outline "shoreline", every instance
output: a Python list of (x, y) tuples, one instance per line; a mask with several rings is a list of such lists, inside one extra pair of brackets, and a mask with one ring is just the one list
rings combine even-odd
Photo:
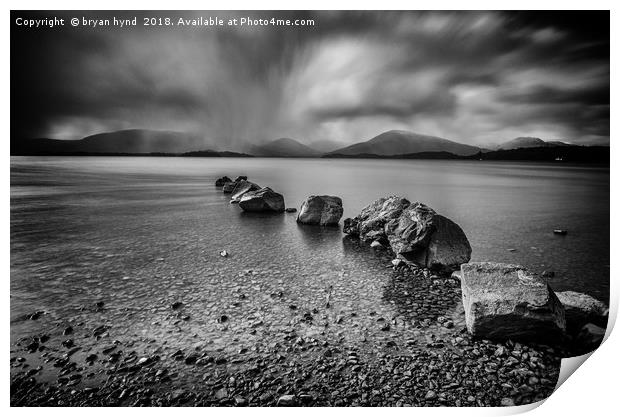
[[(561, 352), (549, 347), (473, 339), (464, 328), (460, 283), (451, 277), (434, 275), (425, 269), (400, 266), (385, 277), (385, 301), (398, 304), (399, 317), (375, 317), (372, 311), (356, 311), (334, 317), (328, 304), (317, 311), (291, 310), (295, 319), (287, 326), (270, 335), (271, 342), (260, 341), (231, 353), (201, 345), (173, 351), (154, 338), (146, 351), (135, 351), (133, 340), (123, 340), (113, 325), (103, 324), (95, 328), (74, 326), (70, 335), (63, 335), (63, 327), (52, 323), (44, 338), (41, 334), (20, 339), (11, 349), (11, 406), (80, 405), (272, 406), (290, 404), (305, 406), (482, 406), (519, 405), (543, 400), (552, 393), (559, 375)], [(346, 335), (359, 330), (349, 322), (356, 316), (368, 314), (377, 325), (356, 341), (346, 340)], [(380, 261), (389, 264), (389, 253), (378, 253)], [(105, 307), (92, 307), (92, 314), (105, 314)], [(68, 337), (75, 342), (69, 347), (61, 345)], [(309, 329), (314, 329), (313, 336), (307, 336)], [(95, 341), (91, 348), (84, 341)], [(258, 326), (253, 333), (263, 330)], [(274, 303), (282, 302), (276, 296)]]

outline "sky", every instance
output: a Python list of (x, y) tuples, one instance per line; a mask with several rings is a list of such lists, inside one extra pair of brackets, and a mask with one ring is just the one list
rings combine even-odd
[[(609, 12), (307, 12), (293, 11), (227, 12), (11, 12), (11, 134), (13, 138), (77, 139), (96, 133), (132, 128), (179, 131), (194, 134), (221, 149), (234, 149), (246, 144), (259, 144), (286, 136), (307, 144), (325, 140), (348, 144), (367, 140), (387, 130), (400, 129), (475, 145), (497, 144), (523, 135), (578, 144), (609, 144), (610, 91), (609, 64)], [(287, 27), (226, 25), (232, 18), (270, 19), (313, 19), (314, 25)], [(72, 27), (68, 19), (130, 19), (136, 17), (138, 26)], [(29, 28), (15, 24), (18, 17), (37, 19), (56, 16), (66, 19), (64, 26)], [(224, 21), (225, 26), (179, 26), (177, 20), (216, 17)], [(170, 17), (175, 26), (143, 26), (143, 17)]]

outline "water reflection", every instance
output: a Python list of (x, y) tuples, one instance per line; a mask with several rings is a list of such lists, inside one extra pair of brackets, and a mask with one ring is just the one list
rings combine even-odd
[(297, 223), (297, 227), (296, 229), (304, 244), (308, 247), (315, 248), (320, 245), (328, 245), (335, 248), (337, 245), (337, 241), (341, 238), (342, 234), (340, 227), (323, 227), (316, 225), (308, 225)]

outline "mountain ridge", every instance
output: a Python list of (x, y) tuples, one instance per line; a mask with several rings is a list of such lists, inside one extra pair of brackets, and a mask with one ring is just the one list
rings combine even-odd
[(99, 133), (75, 140), (66, 140), (42, 138), (15, 140), (11, 139), (11, 154), (28, 152), (33, 153), (51, 153), (55, 152), (70, 153), (103, 153), (112, 154), (116, 153), (131, 154), (166, 153), (181, 153), (204, 148), (209, 146), (201, 136), (172, 131), (141, 129), (124, 129), (116, 131)]
[(537, 137), (521, 136), (495, 146), (492, 150), (510, 150), (522, 148), (548, 147), (563, 146), (569, 146), (569, 144), (559, 141), (545, 141)]
[(391, 130), (382, 133), (366, 141), (357, 143), (329, 152), (331, 154), (351, 155), (360, 154), (390, 155), (409, 154), (424, 152), (448, 152), (462, 156), (474, 154), (480, 151), (481, 148), (456, 142), (446, 139), (434, 136), (420, 134), (402, 130)]
[[(553, 154), (560, 158), (565, 149), (572, 156), (576, 149), (590, 149), (588, 146), (573, 145), (558, 141), (544, 141), (539, 138), (522, 136), (495, 146), (496, 150), (467, 145), (434, 136), (423, 135), (401, 130), (390, 130), (376, 136), (365, 142), (360, 142), (328, 152), (322, 152), (290, 138), (280, 138), (262, 145), (247, 145), (245, 150), (215, 150), (201, 137), (178, 132), (141, 129), (127, 129), (118, 131), (100, 133), (77, 140), (63, 140), (42, 138), (34, 139), (25, 139), (11, 138), (11, 155), (73, 155), (142, 156), (149, 155), (153, 156), (242, 157), (252, 156), (275, 157), (314, 157), (343, 158), (430, 159), (455, 159), (464, 158), (477, 159), (484, 157), (504, 159), (523, 158), (527, 160), (548, 160)], [(324, 141), (328, 147), (338, 142)], [(513, 149), (502, 149), (502, 145)]]
[(253, 145), (249, 147), (250, 153), (257, 156), (268, 157), (320, 157), (323, 153), (318, 151), (291, 138), (280, 138), (262, 145)]

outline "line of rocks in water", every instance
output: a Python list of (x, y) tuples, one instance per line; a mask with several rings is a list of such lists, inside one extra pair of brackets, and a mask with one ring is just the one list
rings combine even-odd
[[(572, 350), (578, 353), (586, 353), (598, 347), (603, 339), (607, 322), (608, 309), (603, 303), (585, 294), (572, 292), (560, 293), (561, 301), (544, 279), (527, 271), (523, 266), (489, 262), (470, 263), (472, 248), (464, 232), (455, 222), (437, 213), (431, 208), (419, 202), (412, 203), (399, 195), (379, 199), (364, 208), (358, 216), (344, 220), (343, 233), (359, 238), (361, 242), (369, 243), (372, 248), (388, 248), (395, 254), (394, 265), (406, 264), (420, 266), (445, 274), (460, 270), (467, 328), (472, 335), (485, 338), (506, 340), (511, 339), (529, 342), (571, 346)], [(328, 226), (338, 225), (343, 213), (341, 198), (332, 196), (310, 196), (302, 204), (296, 220), (301, 223)], [(216, 180), (216, 186), (222, 185), (233, 190), (233, 200), (257, 192), (251, 190), (258, 185), (248, 185), (246, 177), (239, 177), (233, 183), (227, 176)]]
[(238, 204), (244, 211), (255, 212), (285, 212), (284, 199), (282, 195), (276, 192), (269, 187), (262, 187), (255, 183), (248, 181), (247, 176), (239, 176), (233, 181), (229, 178), (225, 176), (216, 180), (216, 186), (221, 187), (223, 192), (232, 194), (230, 204)]
[[(561, 301), (544, 279), (530, 273), (523, 266), (488, 262), (470, 263), (472, 248), (463, 230), (451, 220), (437, 213), (431, 208), (419, 202), (412, 203), (399, 195), (379, 199), (364, 208), (358, 216), (344, 220), (343, 233), (357, 237), (374, 248), (388, 247), (395, 254), (394, 265), (403, 263), (425, 267), (438, 272), (448, 273), (461, 269), (463, 299), (469, 332), (474, 336), (495, 339), (511, 339), (531, 342), (561, 345), (569, 344), (575, 352), (584, 353), (595, 349), (603, 340), (607, 319), (607, 307), (601, 302), (585, 294), (569, 292), (560, 295)], [(343, 213), (341, 199), (333, 196), (311, 196), (302, 203), (297, 221), (306, 224), (337, 225)], [(242, 184), (234, 186), (241, 194), (247, 187)], [(227, 184), (225, 177), (216, 181), (216, 185)]]
[(528, 271), (523, 266), (489, 262), (471, 262), (471, 247), (462, 229), (456, 224), (422, 203), (412, 203), (398, 195), (377, 200), (363, 209), (357, 217), (344, 220), (344, 232), (376, 248), (387, 246), (396, 254), (395, 265), (402, 263), (424, 266), (438, 272), (449, 273), (460, 269), (460, 274), (452, 275), (461, 280), (462, 294), (468, 332), (477, 337), (498, 340), (512, 340), (549, 344), (569, 349), (575, 355), (589, 352), (599, 346), (603, 339), (609, 310), (605, 304), (588, 295), (574, 292), (555, 293), (544, 279)]
[[(234, 181), (227, 176), (216, 179), (215, 186), (222, 187), (222, 192), (231, 194), (231, 204), (238, 204), (243, 211), (256, 212), (285, 212), (294, 213), (298, 210), (293, 207), (285, 208), (284, 197), (268, 187), (262, 187), (255, 183), (248, 181), (248, 176), (238, 176)], [(325, 195), (319, 196), (312, 195), (302, 202), (297, 218), (298, 223), (325, 226), (337, 226), (343, 214), (342, 200), (338, 197)]]

